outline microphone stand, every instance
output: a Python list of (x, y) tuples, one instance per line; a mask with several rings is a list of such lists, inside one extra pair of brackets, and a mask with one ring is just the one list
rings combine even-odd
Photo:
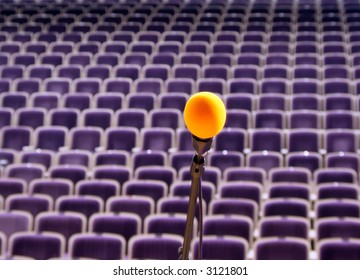
[[(201, 179), (204, 169), (204, 164), (205, 160), (204, 157), (211, 147), (213, 138), (203, 139), (197, 137), (193, 135), (192, 138), (192, 142), (196, 152), (192, 160), (190, 171), (192, 177), (190, 194), (189, 199), (189, 205), (187, 213), (186, 225), (184, 237), (183, 246), (179, 248), (179, 259), (188, 260), (189, 256), (191, 237), (193, 226), (193, 222), (195, 217), (196, 203), (198, 197), (201, 198)], [(202, 207), (202, 201), (199, 201), (199, 207)], [(202, 231), (202, 225), (199, 225), (199, 227)], [(202, 238), (202, 232), (200, 234)]]

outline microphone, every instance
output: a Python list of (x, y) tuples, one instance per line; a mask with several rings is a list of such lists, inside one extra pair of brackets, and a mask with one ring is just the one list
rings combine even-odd
[(189, 205), (187, 215), (183, 246), (179, 248), (179, 257), (184, 260), (189, 259), (189, 255), (192, 229), (193, 223), (195, 217), (196, 201), (198, 197), (200, 206), (199, 215), (199, 250), (198, 255), (201, 260), (202, 252), (202, 200), (201, 179), (204, 169), (204, 156), (211, 148), (213, 137), (219, 133), (225, 125), (226, 117), (226, 112), (225, 105), (219, 97), (213, 93), (209, 92), (199, 92), (190, 97), (185, 106), (184, 111), (184, 120), (187, 127), (191, 133), (193, 145), (196, 151), (191, 164), (190, 171), (192, 177), (189, 200)]
[(198, 155), (201, 156), (207, 152), (211, 146), (213, 137), (219, 133), (224, 127), (226, 119), (226, 110), (223, 101), (214, 93), (203, 91), (205, 92), (199, 92), (191, 96), (187, 102), (184, 109), (184, 120), (187, 127), (193, 137), (193, 145)]

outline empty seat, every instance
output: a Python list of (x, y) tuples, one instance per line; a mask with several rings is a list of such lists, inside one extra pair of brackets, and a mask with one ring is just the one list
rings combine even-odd
[(125, 183), (123, 187), (123, 194), (126, 195), (138, 195), (151, 197), (155, 202), (155, 203), (161, 198), (165, 196), (168, 192), (168, 187), (164, 182), (157, 180), (154, 179), (150, 180), (131, 180)]
[(318, 200), (315, 204), (315, 215), (317, 219), (332, 217), (348, 217), (359, 218), (360, 212), (360, 207), (358, 201), (350, 199), (324, 199)]
[(15, 233), (20, 232), (30, 231), (32, 229), (33, 225), (33, 218), (31, 214), (25, 211), (17, 211), (13, 210), (15, 211), (1, 211), (0, 214), (0, 231), (4, 234), (7, 239)]
[(93, 180), (78, 181), (75, 187), (75, 194), (80, 195), (90, 195), (100, 197), (105, 203), (110, 197), (119, 195), (120, 191), (120, 186), (117, 181), (111, 180), (99, 180), (91, 179)]
[(73, 194), (74, 185), (72, 181), (66, 179), (54, 178), (39, 178), (41, 179), (36, 179), (32, 180), (29, 186), (29, 194), (44, 194), (49, 196), (52, 197), (53, 201), (56, 201), (57, 198), (64, 195), (69, 195)]
[(357, 150), (358, 146), (357, 142), (358, 142), (357, 138), (358, 138), (357, 134), (352, 130), (346, 129), (331, 129), (333, 130), (328, 130), (325, 132), (324, 139), (324, 148), (328, 153), (335, 152), (354, 152)]
[(330, 239), (325, 239), (319, 242), (317, 248), (319, 259), (324, 260), (360, 260), (360, 245), (357, 239), (328, 238)]
[(6, 201), (5, 209), (8, 211), (18, 210), (22, 211), (26, 211), (27, 213), (31, 214), (34, 219), (39, 213), (49, 211), (53, 209), (53, 202), (52, 198), (47, 195), (39, 194), (32, 195), (22, 194), (13, 194), (8, 197)]
[(104, 204), (103, 201), (99, 198), (95, 196), (75, 196), (69, 195), (71, 196), (63, 196), (58, 198), (56, 202), (55, 209), (57, 211), (69, 211), (78, 212), (82, 214), (88, 218), (93, 214), (95, 213), (102, 212), (104, 207), (103, 208)]
[(102, 144), (101, 143), (101, 142), (103, 131), (101, 128), (95, 127), (76, 127), (78, 128), (73, 128), (70, 133), (71, 133), (70, 139), (70, 148), (73, 149), (79, 149), (84, 150), (93, 151)]
[[(177, 235), (182, 236), (185, 231), (186, 219), (186, 214), (152, 214), (145, 218), (144, 225), (144, 233), (151, 234), (173, 234)], [(196, 233), (197, 227), (196, 221), (193, 225), (192, 236)]]
[(306, 240), (308, 239), (309, 233), (310, 225), (308, 220), (300, 217), (281, 216), (275, 217), (269, 216), (271, 217), (265, 217), (260, 221), (259, 226), (259, 234), (261, 238), (266, 237), (293, 237), (302, 238)]

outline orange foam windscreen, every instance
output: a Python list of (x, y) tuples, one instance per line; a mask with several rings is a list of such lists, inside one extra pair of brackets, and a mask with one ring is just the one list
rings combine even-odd
[(226, 118), (226, 110), (225, 106), (223, 102), (218, 96), (213, 93), (209, 92), (200, 92), (191, 96), (187, 102), (185, 106), (184, 113), (184, 120), (187, 127), (192, 134), (197, 137), (203, 139), (211, 138), (218, 134), (223, 128), (225, 124)]

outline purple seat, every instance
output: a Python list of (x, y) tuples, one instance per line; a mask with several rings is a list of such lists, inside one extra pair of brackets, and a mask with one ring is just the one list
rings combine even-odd
[(181, 113), (179, 110), (175, 109), (154, 109), (149, 112), (150, 124), (151, 127), (162, 127), (176, 129), (180, 126), (181, 122)]
[(57, 258), (62, 257), (65, 251), (65, 241), (63, 237), (59, 234), (53, 233), (43, 233), (26, 232), (22, 233), (17, 233), (11, 236), (9, 243), (9, 251), (11, 255), (26, 256), (39, 260), (45, 260), (53, 258)]
[(102, 80), (104, 80), (110, 77), (111, 67), (107, 65), (89, 65), (85, 67), (84, 71), (87, 78), (98, 78)]
[(318, 220), (316, 224), (317, 240), (332, 238), (341, 238), (346, 239), (355, 238), (359, 238), (360, 230), (360, 225), (358, 219), (352, 218), (326, 218)]
[(293, 72), (294, 79), (320, 79), (321, 75), (321, 71), (318, 66), (306, 65), (298, 65), (293, 71)]
[(354, 118), (354, 115), (349, 111), (337, 110), (335, 111), (326, 112), (326, 113), (324, 117), (324, 128), (327, 129), (356, 129), (358, 125)]
[[(27, 189), (26, 186), (27, 186), (27, 182), (21, 179), (15, 178), (1, 178), (0, 181), (0, 196), (4, 199), (5, 199), (9, 196), (15, 194), (24, 194)], [(2, 231), (1, 228), (0, 231)]]
[(85, 179), (87, 175), (87, 171), (85, 167), (80, 165), (53, 165), (49, 170), (49, 174), (50, 178), (57, 178), (68, 179), (74, 183), (75, 184), (79, 181)]
[(324, 260), (360, 260), (360, 245), (357, 239), (350, 239), (332, 238), (331, 238), (320, 241), (318, 244), (319, 259)]
[(180, 111), (181, 112), (183, 112), (188, 97), (186, 93), (173, 93), (169, 94), (165, 93), (164, 94), (160, 94), (158, 98), (159, 102), (160, 108), (165, 109), (176, 109)]
[[(219, 184), (221, 176), (221, 172), (219, 168), (214, 166), (207, 166), (203, 174), (203, 178), (202, 178), (204, 182), (209, 182), (215, 185), (216, 186)], [(191, 180), (191, 175), (190, 170), (188, 166), (187, 166), (185, 167), (184, 167), (179, 170), (179, 174), (178, 178), (182, 181), (187, 180)]]
[(322, 101), (322, 98), (319, 98), (319, 96), (309, 93), (307, 94), (297, 94), (294, 96), (292, 96), (291, 105), (291, 109), (294, 110), (319, 110), (320, 108), (320, 101)]
[(322, 157), (319, 153), (313, 152), (304, 151), (302, 152), (292, 152), (287, 154), (286, 157), (286, 166), (289, 167), (301, 167), (306, 168), (313, 172), (317, 169), (322, 167), (323, 165), (323, 161)]
[(1, 78), (6, 79), (14, 80), (19, 78), (23, 78), (24, 77), (24, 73), (25, 71), (24, 66), (18, 65), (5, 65), (0, 68), (1, 75)]
[(245, 216), (251, 219), (255, 224), (258, 219), (258, 204), (254, 201), (250, 199), (238, 198), (220, 198), (211, 201), (209, 208), (209, 214), (214, 215), (222, 214), (223, 215), (238, 215)]
[(246, 165), (250, 167), (255, 167), (264, 169), (267, 173), (271, 168), (279, 167), (283, 166), (283, 159), (281, 154), (277, 152), (265, 151), (259, 151), (257, 152), (252, 152), (248, 154), (246, 161)]
[(264, 169), (256, 167), (242, 167), (240, 168), (229, 168), (225, 170), (223, 176), (225, 181), (252, 181), (257, 182), (261, 184), (263, 184), (265, 179), (266, 173)]
[(19, 92), (25, 92), (29, 94), (31, 94), (35, 92), (38, 92), (40, 89), (41, 80), (36, 78), (20, 78), (15, 80), (15, 90)]
[(324, 139), (324, 148), (328, 153), (337, 152), (356, 152), (358, 146), (357, 143), (358, 142), (357, 137), (353, 130), (338, 129), (334, 129), (332, 130), (328, 130), (325, 132)]
[(32, 215), (33, 219), (40, 213), (52, 210), (53, 204), (52, 198), (46, 195), (42, 195), (38, 194), (34, 195), (22, 194), (14, 194), (7, 197), (5, 208), (7, 211), (11, 211), (15, 210), (24, 211)]
[(176, 93), (180, 92), (185, 93), (190, 96), (193, 92), (195, 87), (195, 84), (193, 80), (189, 78), (169, 78), (165, 83), (165, 88), (167, 92), (172, 93)]
[(124, 258), (126, 243), (125, 239), (122, 236), (113, 234), (105, 233), (101, 234), (87, 233), (81, 234), (76, 234), (71, 237), (69, 241), (69, 249), (71, 258), (75, 259), (78, 258), (88, 258), (102, 260), (119, 260)]
[(100, 92), (101, 82), (102, 81), (98, 78), (79, 78), (74, 81), (74, 88), (76, 92), (83, 93), (89, 93), (93, 95), (94, 95)]
[(300, 129), (294, 129), (290, 130), (287, 136), (287, 147), (289, 152), (297, 152), (304, 151), (313, 152), (317, 152), (320, 150), (321, 146), (321, 135), (318, 130), (312, 129), (304, 129), (298, 128)]
[(247, 146), (247, 135), (245, 130), (238, 128), (226, 128), (223, 130), (217, 135), (214, 147), (216, 151), (233, 151), (242, 152)]
[(314, 179), (317, 184), (322, 183), (334, 182), (355, 183), (358, 181), (357, 176), (357, 172), (350, 168), (333, 167), (333, 168), (327, 167), (329, 168), (320, 169), (316, 170), (314, 174)]
[(137, 80), (140, 74), (140, 66), (135, 64), (130, 64), (128, 65), (121, 65), (115, 66), (114, 71), (114, 76), (120, 78), (128, 78), (132, 80)]
[(50, 54), (45, 53), (41, 54), (39, 59), (41, 64), (47, 64), (51, 65), (55, 67), (60, 65), (63, 64), (64, 58), (64, 54), (60, 53), (54, 53)]
[(62, 212), (64, 213), (56, 212), (49, 212), (47, 213), (42, 213), (37, 216), (35, 223), (35, 228), (36, 232), (52, 232), (57, 233), (62, 235), (65, 239), (66, 244), (71, 236), (75, 234), (85, 232), (86, 224), (86, 217), (80, 213), (70, 212)]
[(255, 99), (253, 95), (250, 95), (246, 93), (232, 93), (234, 94), (224, 96), (224, 102), (227, 109), (230, 110), (234, 109), (239, 110), (244, 110), (251, 111), (255, 109)]
[(141, 137), (142, 141), (141, 148), (143, 150), (153, 150), (168, 151), (169, 148), (174, 147), (174, 131), (170, 128), (145, 128), (141, 130)]
[(0, 111), (0, 128), (7, 127), (5, 126), (10, 126), (12, 122), (12, 117), (15, 113), (14, 112), (11, 108), (1, 108)]
[(73, 52), (74, 44), (70, 42), (54, 42), (49, 45), (50, 49), (51, 52), (56, 53), (61, 53), (65, 55)]
[[(105, 91), (110, 92), (114, 92), (121, 93), (125, 95), (128, 95), (130, 91), (132, 86), (132, 82), (130, 78), (124, 77), (120, 77), (122, 78), (110, 78), (105, 80), (104, 85)], [(130, 69), (129, 66), (128, 69)]]
[(351, 85), (347, 79), (335, 78), (334, 79), (324, 80), (324, 86), (323, 84), (324, 90), (324, 94), (342, 93), (346, 94), (350, 94), (352, 93), (352, 89)]
[(50, 116), (50, 124), (54, 126), (58, 126), (68, 128), (66, 129), (71, 129), (77, 126), (78, 121), (79, 117), (79, 110), (74, 108), (56, 108), (54, 109), (53, 109), (49, 112)]
[(28, 71), (28, 76), (31, 78), (35, 78), (39, 79), (44, 80), (48, 78), (51, 78), (53, 69), (54, 68), (50, 65), (46, 65), (38, 66), (34, 65), (29, 67), (27, 71)]
[(21, 153), (20, 158), (21, 163), (33, 163), (43, 165), (46, 169), (49, 168), (52, 163), (54, 157), (54, 153), (50, 151), (34, 150), (36, 151), (25, 151)]
[(233, 94), (234, 93), (245, 93), (256, 94), (257, 92), (257, 87), (254, 80), (249, 78), (233, 78), (235, 79), (230, 79), (227, 81), (228, 85), (229, 93)]
[(305, 168), (299, 167), (288, 167), (280, 168), (282, 167), (278, 168), (274, 168), (269, 171), (269, 180), (272, 182), (292, 182), (303, 183), (308, 184), (310, 181), (311, 174), (309, 170)]
[(54, 92), (64, 95), (66, 93), (70, 92), (71, 79), (67, 78), (49, 78), (44, 81), (44, 87), (45, 91)]
[(259, 234), (261, 238), (266, 237), (293, 237), (302, 238), (306, 240), (308, 239), (310, 225), (308, 220), (300, 217), (281, 216), (277, 217), (265, 217), (260, 221), (259, 226)]
[(348, 168), (352, 169), (356, 172), (360, 171), (359, 170), (360, 164), (360, 160), (358, 154), (352, 153), (345, 153), (342, 152), (338, 153), (328, 153), (325, 157), (325, 165), (326, 167), (335, 168)]
[[(107, 149), (114, 150), (124, 150), (130, 152), (133, 148), (137, 146), (138, 138), (138, 134), (139, 134), (137, 129), (133, 127), (121, 127), (117, 128), (110, 128), (106, 130), (106, 142), (105, 146)], [(123, 125), (120, 121), (118, 125)], [(135, 117), (138, 115), (132, 115)], [(126, 117), (126, 115), (123, 116)]]
[(123, 60), (124, 64), (138, 65), (138, 66), (142, 67), (147, 64), (148, 59), (148, 55), (145, 53), (127, 53), (123, 55)]
[(320, 116), (318, 112), (313, 110), (294, 110), (288, 114), (288, 121), (289, 127), (290, 129), (307, 128), (314, 129), (318, 129), (321, 127)]
[(121, 109), (123, 107), (124, 101), (124, 96), (122, 93), (112, 92), (106, 92), (104, 93), (100, 93), (95, 96), (95, 102), (96, 108), (103, 109), (109, 109), (113, 111), (114, 112)]
[(94, 156), (94, 163), (96, 166), (103, 165), (121, 165), (125, 166), (128, 164), (129, 160), (129, 153), (125, 151), (115, 150), (104, 150), (106, 151), (101, 151), (96, 153)]
[(57, 153), (57, 163), (60, 165), (79, 165), (83, 166), (88, 167), (90, 163), (91, 155), (88, 151), (78, 150), (64, 150), (66, 151), (61, 151)]
[(323, 199), (317, 201), (315, 205), (315, 215), (317, 219), (320, 219), (330, 217), (342, 217), (340, 218), (348, 217), (359, 218), (360, 212), (360, 207), (358, 201), (350, 199)]
[(80, 66), (84, 67), (90, 64), (91, 60), (91, 54), (83, 52), (84, 53), (71, 53), (67, 55), (67, 60), (69, 64), (69, 65), (73, 65)]
[(91, 55), (95, 55), (99, 52), (100, 48), (100, 44), (96, 42), (79, 42), (81, 43), (77, 43), (76, 47), (79, 53), (80, 52), (87, 52), (93, 54)]
[[(185, 52), (179, 55), (181, 65), (185, 64), (186, 65), (194, 65), (200, 67), (201, 67), (205, 64), (205, 60), (206, 58), (204, 54), (197, 52), (193, 52), (189, 53)], [(176, 67), (176, 66), (177, 65), (173, 66)]]
[(308, 218), (310, 206), (308, 201), (302, 199), (292, 198), (273, 198), (264, 202), (263, 210), (264, 212), (264, 216), (297, 216), (301, 217)]
[(147, 196), (153, 199), (155, 203), (161, 198), (165, 196), (167, 194), (168, 190), (168, 186), (164, 182), (157, 180), (153, 179), (151, 180), (131, 180), (125, 183), (123, 187), (123, 194), (126, 195), (136, 195)]
[(59, 196), (69, 195), (73, 193), (73, 184), (70, 180), (62, 179), (56, 178), (58, 179), (48, 179), (43, 178), (39, 179), (34, 179), (30, 184), (29, 188), (29, 192), (31, 195), (36, 194), (43, 194), (52, 197), (53, 201), (57, 201), (56, 200)]
[(353, 108), (355, 104), (353, 96), (345, 94), (345, 95), (340, 93), (338, 94), (334, 93), (336, 94), (327, 94), (324, 98), (324, 109), (327, 111), (333, 111), (337, 110), (348, 111), (353, 110)]
[(265, 151), (263, 150), (271, 151), (275, 151), (280, 152), (280, 150), (284, 147), (283, 144), (283, 134), (281, 130), (280, 129), (272, 128), (273, 129), (267, 128), (259, 128), (261, 129), (256, 129), (251, 132), (250, 135), (250, 147), (251, 151)]
[(168, 167), (164, 166), (160, 168), (154, 164), (155, 165), (146, 166), (142, 166), (138, 167), (135, 171), (134, 177), (135, 179), (144, 180), (157, 180), (165, 182), (169, 187), (172, 184), (176, 177), (176, 172), (172, 167)]
[(285, 111), (287, 106), (287, 100), (285, 96), (281, 94), (265, 94), (267, 95), (263, 95), (259, 96), (258, 101), (258, 109), (261, 110), (274, 110)]
[[(202, 260), (243, 260), (247, 259), (247, 254), (249, 245), (244, 238), (233, 236), (210, 236), (204, 236), (203, 240), (202, 253)], [(194, 259), (198, 259), (199, 241), (198, 239), (194, 239), (191, 247), (194, 254)]]
[(82, 150), (93, 151), (98, 147), (100, 146), (103, 132), (101, 128), (95, 127), (76, 127), (71, 130), (70, 135), (71, 133), (70, 140), (70, 148), (73, 149), (78, 149)]
[(10, 81), (12, 80), (8, 79), (4, 78), (5, 79), (1, 78), (0, 79), (0, 93), (8, 92), (10, 89)]
[(320, 88), (321, 83), (318, 80), (314, 79), (304, 78), (300, 78), (298, 79), (294, 79), (292, 85), (292, 90), (293, 94), (320, 94), (321, 92), (321, 86)]
[(160, 64), (167, 65), (170, 67), (174, 66), (176, 59), (176, 55), (172, 53), (154, 53), (151, 57), (151, 63), (154, 64)]
[(68, 211), (77, 212), (82, 214), (88, 218), (92, 215), (96, 213), (101, 212), (103, 211), (104, 205), (103, 201), (99, 198), (95, 196), (75, 196), (71, 195), (69, 196), (63, 196), (58, 198), (56, 202), (55, 209), (57, 211)]
[(307, 184), (294, 182), (282, 182), (278, 183), (273, 183), (269, 186), (269, 190), (268, 192), (269, 198), (298, 198), (306, 200), (310, 200), (310, 190)]
[(285, 124), (285, 116), (283, 111), (279, 110), (274, 110), (270, 109), (268, 110), (260, 110), (253, 113), (253, 127), (256, 128), (276, 128), (280, 129), (284, 128)]
[(43, 126), (45, 121), (45, 116), (46, 112), (44, 109), (40, 108), (19, 108), (16, 113), (17, 121), (17, 125), (22, 126), (26, 126), (35, 129), (40, 126)]
[(179, 236), (171, 234), (164, 234), (160, 235), (150, 234), (146, 234), (142, 235), (138, 235), (130, 239), (128, 246), (129, 246), (129, 259), (149, 259), (170, 260), (174, 260), (178, 259), (178, 250), (182, 243), (182, 238)]
[(106, 204), (106, 211), (111, 212), (118, 213), (123, 212), (127, 212), (136, 214), (143, 220), (149, 215), (154, 213), (155, 209), (155, 204), (153, 199), (147, 196), (133, 195), (135, 196), (129, 196), (121, 195), (123, 196), (114, 197), (109, 199)]
[(36, 63), (35, 62), (36, 59), (34, 54), (28, 53), (30, 54), (15, 54), (12, 56), (13, 60), (13, 63), (16, 65), (21, 65), (27, 67), (32, 65)]
[(134, 152), (131, 156), (132, 166), (134, 170), (141, 166), (149, 166), (154, 165), (161, 166), (165, 166), (166, 158), (166, 153), (162, 151), (140, 151), (138, 152)]
[(109, 179), (117, 181), (120, 185), (121, 186), (126, 182), (132, 177), (132, 170), (128, 167), (124, 166), (110, 165), (100, 165), (102, 166), (98, 166), (94, 167), (93, 172), (93, 178), (96, 179)]
[(323, 183), (318, 185), (316, 193), (317, 197), (319, 200), (324, 199), (332, 199), (330, 198), (339, 199), (352, 199), (357, 200), (358, 196), (358, 191), (357, 186), (356, 184), (346, 183), (330, 182), (328, 183)]
[[(144, 233), (149, 234), (172, 234), (182, 236), (185, 231), (186, 218), (186, 214), (170, 214), (166, 213), (164, 214), (156, 214), (150, 215), (145, 219), (144, 224)], [(193, 236), (196, 231), (197, 227), (196, 221), (193, 225), (193, 232), (192, 230)]]
[(140, 234), (141, 226), (141, 221), (140, 217), (136, 214), (132, 213), (128, 213), (122, 212), (124, 213), (101, 213), (95, 214), (90, 218), (89, 225), (89, 231), (100, 234), (105, 233), (110, 233), (122, 236), (127, 241), (132, 237), (136, 235)]
[(304, 240), (300, 238), (290, 237), (282, 238), (274, 237), (260, 238), (255, 244), (255, 259), (260, 260), (307, 260), (309, 256), (309, 244)]
[(19, 178), (24, 180), (28, 183), (32, 180), (37, 178), (41, 178), (44, 176), (45, 168), (45, 167), (39, 164), (30, 164), (32, 163), (24, 164), (18, 164), (14, 163), (7, 166), (5, 172), (6, 177), (15, 178)]
[(114, 67), (120, 63), (120, 57), (118, 53), (114, 52), (108, 52), (104, 53), (101, 53), (96, 56), (96, 63), (98, 64)]
[(24, 211), (1, 211), (0, 214), (0, 233), (1, 231), (8, 240), (14, 233), (28, 231), (33, 228), (33, 220), (32, 216), (28, 213)]
[(14, 91), (16, 92), (6, 92), (2, 93), (1, 99), (2, 103), (2, 107), (10, 108), (16, 110), (20, 108), (26, 107), (29, 99), (29, 94), (26, 92), (20, 92)]
[(210, 167), (211, 166), (218, 167), (221, 172), (223, 172), (226, 168), (235, 167), (239, 167), (244, 165), (244, 157), (241, 152), (231, 151), (215, 151), (211, 153), (210, 153), (208, 157)]
[(75, 189), (75, 193), (78, 195), (88, 195), (100, 197), (105, 203), (110, 197), (119, 195), (120, 191), (120, 186), (116, 181), (112, 180), (97, 180), (93, 179), (91, 180), (86, 180), (77, 182)]
[(82, 113), (82, 118), (83, 124), (84, 126), (99, 127), (103, 129), (104, 130), (111, 126), (112, 117), (113, 113), (110, 109), (101, 108), (103, 109), (97, 108), (95, 109), (85, 109)]

